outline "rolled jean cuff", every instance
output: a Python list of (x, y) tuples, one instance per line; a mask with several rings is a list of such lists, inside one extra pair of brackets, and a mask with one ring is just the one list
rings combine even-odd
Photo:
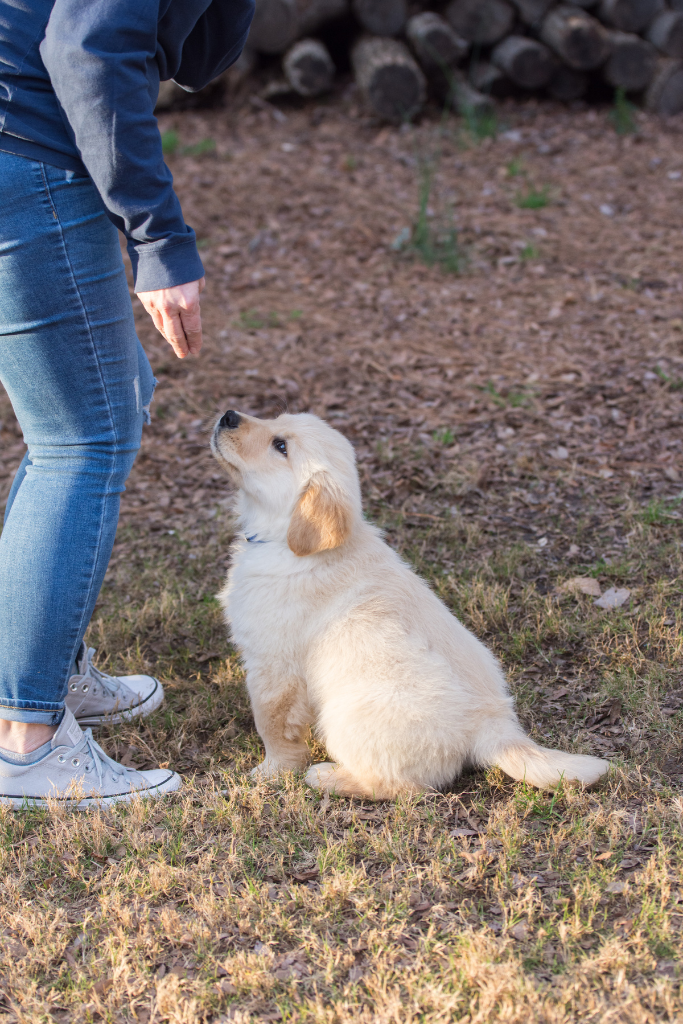
[(58, 703), (34, 702), (19, 701), (15, 704), (11, 705), (0, 702), (0, 720), (14, 721), (31, 724), (59, 725), (64, 715), (65, 706), (64, 702)]

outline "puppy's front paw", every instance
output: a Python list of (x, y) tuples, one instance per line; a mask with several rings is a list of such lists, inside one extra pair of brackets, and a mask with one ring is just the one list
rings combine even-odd
[(275, 761), (266, 759), (250, 771), (251, 777), (258, 780), (274, 779), (281, 771), (285, 770), (283, 765)]
[(336, 763), (326, 762), (312, 765), (308, 770), (305, 777), (305, 781), (309, 786), (323, 790), (334, 789), (334, 782), (333, 777), (339, 766)]

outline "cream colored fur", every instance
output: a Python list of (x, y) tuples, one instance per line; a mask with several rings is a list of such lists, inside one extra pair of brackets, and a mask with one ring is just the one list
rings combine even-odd
[[(312, 766), (306, 775), (309, 784), (345, 795), (382, 799), (447, 786), (467, 764), (500, 766), (509, 776), (543, 788), (554, 788), (562, 778), (592, 785), (609, 769), (605, 760), (546, 749), (535, 744), (520, 727), (499, 663), (382, 539), (378, 529), (364, 521), (353, 448), (341, 434), (313, 415), (283, 415), (269, 422), (243, 416), (236, 430), (217, 425), (211, 447), (237, 485), (237, 512), (243, 533), (234, 543), (228, 581), (220, 596), (233, 637), (244, 662), (256, 726), (265, 746), (265, 759), (256, 771), (266, 776), (307, 764), (306, 730), (312, 725), (336, 763)], [(273, 445), (274, 438), (287, 443), (286, 457)]]

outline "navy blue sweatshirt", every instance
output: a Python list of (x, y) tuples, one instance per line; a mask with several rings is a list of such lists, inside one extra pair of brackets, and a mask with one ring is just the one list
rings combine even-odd
[(160, 80), (172, 79), (191, 92), (201, 88), (235, 62), (245, 42), (253, 12), (254, 0), (0, 0), (0, 150), (90, 175), (114, 224), (126, 234), (137, 291), (153, 290), (198, 279), (204, 274), (193, 231), (186, 225), (162, 153), (162, 146), (154, 111)]

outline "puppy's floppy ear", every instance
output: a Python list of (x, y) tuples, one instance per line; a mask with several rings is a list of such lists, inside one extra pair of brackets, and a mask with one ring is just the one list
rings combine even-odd
[(341, 490), (335, 486), (328, 474), (321, 473), (315, 476), (299, 499), (292, 515), (287, 536), (288, 544), (293, 553), (299, 556), (311, 555), (321, 551), (333, 549), (344, 543), (350, 532), (352, 517), (352, 511), (348, 501)]

